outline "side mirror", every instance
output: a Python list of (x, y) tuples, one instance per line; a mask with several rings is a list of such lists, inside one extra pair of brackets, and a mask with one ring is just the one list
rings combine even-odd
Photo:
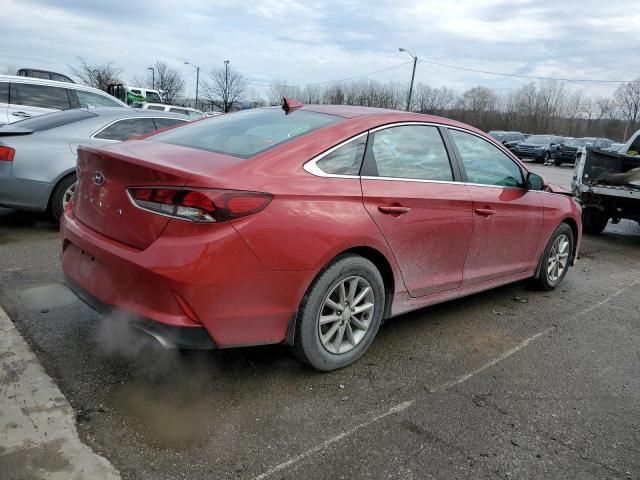
[(534, 173), (528, 172), (526, 179), (527, 188), (531, 190), (544, 190), (544, 180), (541, 176)]

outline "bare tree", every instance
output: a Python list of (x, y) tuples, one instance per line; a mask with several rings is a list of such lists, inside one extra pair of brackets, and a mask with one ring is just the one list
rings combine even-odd
[(226, 63), (224, 68), (212, 69), (209, 75), (211, 81), (207, 82), (203, 82), (205, 97), (214, 105), (226, 113), (232, 109), (235, 102), (239, 101), (243, 96), (246, 90), (248, 81), (242, 74), (232, 69)]
[(270, 105), (281, 105), (284, 97), (294, 98), (302, 101), (302, 89), (298, 86), (290, 85), (285, 81), (276, 81), (274, 85), (271, 85), (267, 91), (267, 95)]
[(162, 92), (162, 95), (165, 102), (171, 104), (183, 93), (185, 87), (185, 83), (178, 71), (170, 67), (163, 61), (157, 60), (153, 66), (154, 70), (153, 73), (147, 69), (146, 76), (142, 78), (135, 76), (132, 80), (132, 85), (144, 88), (154, 88)]
[(0, 69), (0, 74), (9, 75), (16, 75), (18, 68), (14, 65), (6, 65)]
[(630, 126), (632, 131), (633, 131), (640, 112), (640, 78), (637, 79), (620, 85), (615, 92), (614, 97), (620, 109), (622, 115), (626, 121), (624, 136), (626, 139)]
[(83, 58), (78, 56), (79, 66), (69, 66), (70, 71), (85, 84), (92, 87), (107, 91), (108, 85), (115, 83), (120, 83), (120, 77), (122, 73), (122, 68), (117, 67), (111, 62), (104, 64), (88, 64)]

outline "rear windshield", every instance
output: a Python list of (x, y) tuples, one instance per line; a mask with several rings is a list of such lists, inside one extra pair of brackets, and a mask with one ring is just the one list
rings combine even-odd
[(51, 113), (42, 115), (36, 117), (12, 123), (12, 125), (21, 127), (33, 130), (34, 132), (47, 130), (80, 121), (97, 116), (97, 115), (86, 110), (78, 109), (73, 109), (64, 111)]
[(150, 137), (149, 140), (215, 152), (243, 158), (247, 158), (277, 145), (325, 126), (340, 121), (343, 117), (301, 110), (292, 112), (287, 115), (281, 108), (266, 108), (239, 112), (231, 114), (218, 116)]

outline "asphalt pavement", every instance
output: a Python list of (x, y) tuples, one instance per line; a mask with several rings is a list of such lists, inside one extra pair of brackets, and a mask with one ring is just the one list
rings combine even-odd
[[(253, 479), (354, 478), (420, 479), (427, 478), (599, 478), (640, 479), (640, 228), (631, 222), (609, 225), (602, 235), (585, 237), (579, 261), (556, 292), (538, 292), (522, 282), (407, 314), (386, 323), (369, 351), (356, 365), (336, 372), (318, 373), (298, 363), (286, 349), (277, 346), (205, 352), (173, 352), (160, 350), (112, 318), (104, 319), (74, 298), (63, 285), (58, 258), (60, 246), (56, 225), (43, 216), (8, 212), (0, 217), (0, 302), (73, 407), (80, 435), (84, 442), (113, 463), (124, 479), (223, 478)], [(533, 166), (550, 181), (568, 187), (572, 168)]]

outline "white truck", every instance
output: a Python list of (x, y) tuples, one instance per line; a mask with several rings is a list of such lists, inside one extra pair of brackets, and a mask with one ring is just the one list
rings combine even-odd
[(583, 232), (590, 234), (597, 234), (602, 232), (610, 219), (614, 224), (623, 219), (629, 219), (640, 223), (640, 129), (617, 152), (590, 148), (584, 149), (575, 162), (572, 184), (572, 189), (577, 200), (582, 206)]

